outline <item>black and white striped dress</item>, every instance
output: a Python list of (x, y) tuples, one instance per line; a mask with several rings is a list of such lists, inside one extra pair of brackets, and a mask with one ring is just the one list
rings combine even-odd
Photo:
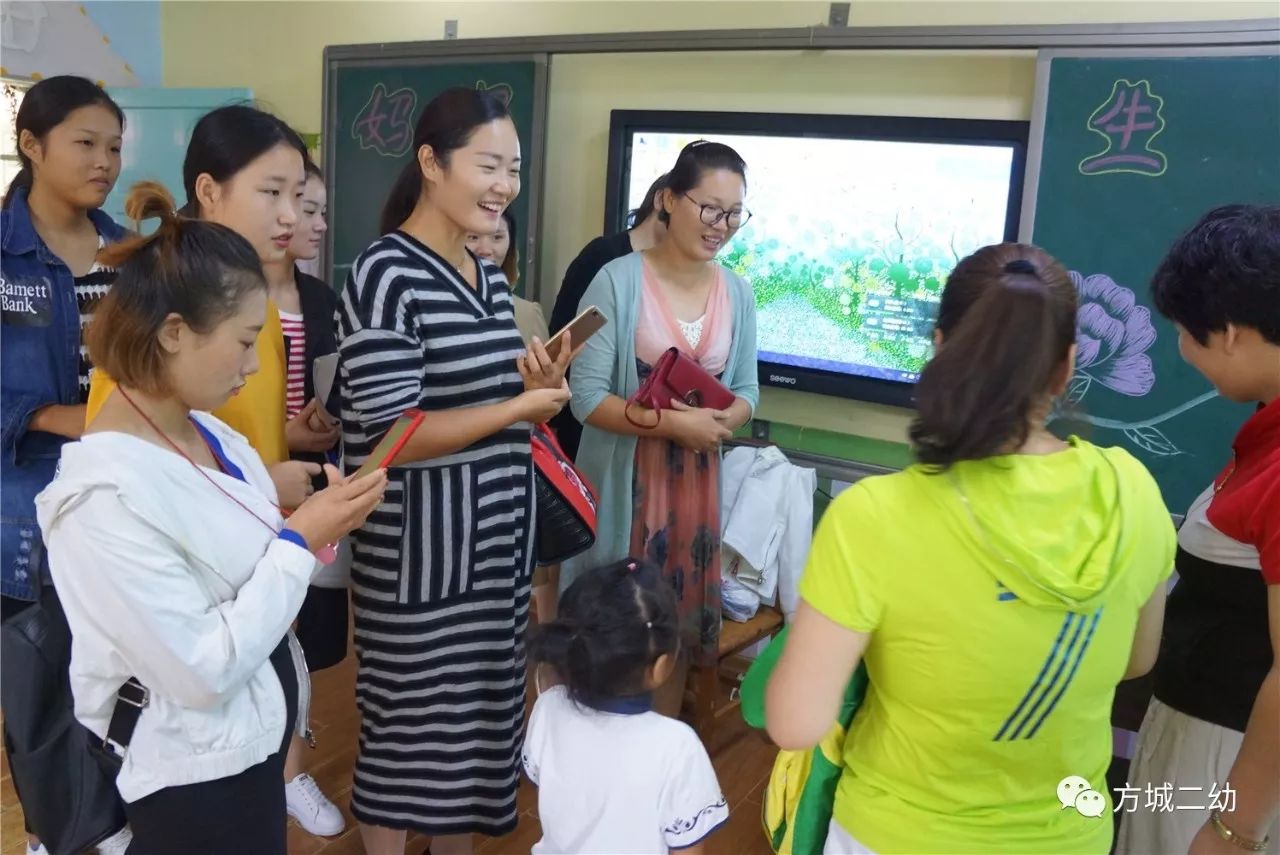
[[(503, 834), (515, 828), (525, 674), (524, 645), (533, 554), (533, 476), (529, 425), (521, 422), (452, 455), (391, 469), (385, 500), (353, 538), (352, 584), (358, 664), (357, 699), (362, 721), (351, 808), (357, 820), (370, 824), (438, 834), (468, 833)], [(478, 261), (477, 288), (471, 289), (450, 264), (407, 234), (396, 232), (378, 239), (357, 259), (345, 285), (337, 318), (345, 450), (348, 472), (358, 467), (401, 412), (415, 406), (429, 413), (420, 430), (433, 431), (437, 411), (499, 403), (524, 391), (515, 360), (525, 347), (515, 325), (511, 292), (499, 268)]]

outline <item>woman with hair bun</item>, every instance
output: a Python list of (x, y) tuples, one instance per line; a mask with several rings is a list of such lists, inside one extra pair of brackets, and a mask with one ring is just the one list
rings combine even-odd
[(1004, 243), (980, 249), (957, 264), (942, 294), (935, 334), (936, 354), (924, 370), (916, 391), (917, 414), (910, 433), (918, 463), (897, 474), (864, 479), (839, 495), (821, 521), (800, 587), (802, 600), (781, 657), (767, 687), (766, 716), (770, 735), (782, 749), (811, 748), (828, 732), (853, 671), (865, 660), (871, 685), (844, 741), (844, 763), (824, 852), (1099, 853), (1108, 851), (1113, 831), (1107, 773), (1112, 752), (1110, 716), (1116, 684), (1149, 671), (1155, 661), (1175, 543), (1171, 521), (1152, 475), (1126, 451), (1053, 436), (1045, 423), (1074, 372), (1077, 292), (1066, 270), (1041, 248)]
[[(119, 383), (81, 439), (63, 446), (58, 476), (36, 500), (52, 576), (72, 631), (71, 685), (78, 719), (123, 759), (117, 782), (133, 832), (132, 855), (176, 852), (285, 854), (284, 753), (296, 720), (306, 722), (309, 689), (296, 640), (289, 630), (318, 566), (315, 553), (360, 525), (382, 496), (386, 475), (378, 473), (353, 481), (327, 466), (330, 486), (302, 503), (285, 524), (273, 483), (259, 456), (243, 437), (210, 414), (242, 390), (258, 368), (257, 341), (267, 315), (267, 288), (257, 251), (243, 237), (223, 225), (177, 216), (171, 196), (158, 184), (139, 184), (125, 202), (133, 219), (161, 218), (158, 231), (117, 244), (103, 253), (102, 261), (118, 269), (117, 283), (101, 303), (88, 335), (90, 357)], [(135, 710), (133, 725), (119, 726), (128, 710)]]

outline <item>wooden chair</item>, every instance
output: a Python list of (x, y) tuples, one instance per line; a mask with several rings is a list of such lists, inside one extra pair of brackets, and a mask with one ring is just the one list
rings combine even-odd
[(704, 744), (709, 746), (719, 719), (740, 709), (740, 701), (735, 697), (723, 705), (719, 703), (722, 680), (730, 686), (737, 686), (739, 674), (722, 674), (727, 660), (760, 641), (771, 638), (781, 630), (783, 623), (783, 614), (774, 607), (762, 606), (753, 618), (744, 623), (725, 619), (721, 630), (718, 661), (715, 666), (691, 668), (685, 704), (691, 713), (692, 724)]

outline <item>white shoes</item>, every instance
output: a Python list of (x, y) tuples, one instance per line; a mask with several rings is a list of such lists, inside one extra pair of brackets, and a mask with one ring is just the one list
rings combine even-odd
[[(96, 846), (95, 851), (101, 855), (124, 855), (132, 840), (132, 834), (130, 828), (126, 825), (119, 831)], [(28, 855), (49, 855), (47, 848), (42, 844), (34, 848), (28, 843), (26, 851)]]
[(97, 855), (124, 855), (132, 840), (132, 831), (127, 825), (119, 831), (96, 846)]
[(339, 809), (322, 793), (314, 779), (308, 774), (303, 773), (285, 785), (287, 812), (310, 834), (328, 837), (340, 834), (345, 829), (345, 821)]

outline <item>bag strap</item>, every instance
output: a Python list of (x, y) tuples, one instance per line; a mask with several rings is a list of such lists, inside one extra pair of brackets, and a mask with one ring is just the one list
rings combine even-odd
[(645, 425), (635, 420), (630, 413), (631, 408), (638, 403), (633, 399), (629, 399), (624, 408), (624, 416), (631, 425), (640, 429), (647, 430), (654, 430), (661, 424), (662, 414), (661, 409), (653, 409), (650, 411), (656, 414), (657, 420), (654, 425)]
[[(102, 746), (121, 758), (130, 743), (142, 710), (149, 706), (150, 692), (134, 677), (130, 677), (116, 693), (116, 702)], [(52, 584), (46, 566), (47, 557), (42, 538), (33, 538), (29, 559), (29, 577), (36, 591), (38, 601), (43, 600), (46, 586), (52, 590)]]
[(128, 748), (142, 711), (149, 706), (150, 696), (149, 690), (138, 681), (136, 677), (131, 677), (117, 690), (115, 706), (108, 727), (107, 734), (103, 741), (103, 747), (122, 758)]

